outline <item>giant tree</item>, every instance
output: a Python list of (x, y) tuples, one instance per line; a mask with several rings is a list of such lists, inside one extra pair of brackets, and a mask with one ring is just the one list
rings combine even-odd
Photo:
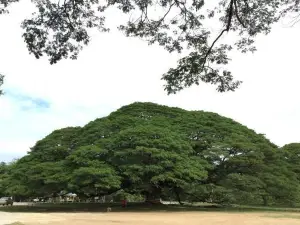
[(214, 113), (199, 111), (188, 111), (177, 108), (172, 108), (151, 103), (134, 103), (123, 107), (106, 117), (97, 119), (82, 127), (58, 129), (36, 143), (27, 156), (23, 157), (15, 163), (8, 180), (8, 189), (12, 193), (23, 193), (37, 195), (48, 195), (62, 190), (75, 192), (79, 194), (92, 196), (109, 194), (116, 191), (144, 195), (148, 200), (160, 197), (194, 201), (208, 201), (218, 203), (288, 204), (293, 205), (300, 201), (298, 157), (300, 147), (296, 145), (280, 149), (263, 136), (232, 120)]

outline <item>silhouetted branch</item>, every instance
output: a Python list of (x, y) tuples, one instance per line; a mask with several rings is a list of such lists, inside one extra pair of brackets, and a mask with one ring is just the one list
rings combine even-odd
[(232, 1), (234, 2), (235, 12), (236, 17), (240, 24), (245, 28), (247, 27), (245, 25), (239, 16), (238, 9), (237, 5), (236, 0)]
[(75, 29), (71, 20), (71, 19), (67, 10), (66, 4), (66, 0), (64, 0), (64, 10), (68, 19), (69, 25), (71, 27), (72, 31), (75, 30)]
[(231, 0), (230, 3), (229, 9), (228, 16), (227, 24), (225, 29), (223, 29), (216, 39), (215, 39), (205, 55), (203, 64), (203, 68), (206, 62), (208, 57), (217, 41), (218, 41), (227, 30), (227, 33), (230, 29), (231, 24), (232, 20), (233, 12), (233, 8), (234, 0)]

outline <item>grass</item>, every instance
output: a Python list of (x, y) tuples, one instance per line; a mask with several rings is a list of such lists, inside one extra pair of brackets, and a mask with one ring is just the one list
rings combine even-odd
[(0, 211), (7, 212), (41, 212), (39, 213), (48, 212), (48, 213), (55, 212), (106, 212), (107, 207), (111, 207), (113, 212), (182, 212), (184, 211), (189, 212), (196, 211), (219, 212), (300, 212), (300, 208), (287, 208), (273, 207), (251, 206), (239, 206), (241, 205), (224, 206), (208, 204), (194, 205), (186, 205), (182, 206), (178, 205), (151, 205), (143, 203), (129, 203), (125, 209), (121, 207), (120, 203), (43, 203), (34, 205), (22, 206), (0, 207)]
[(25, 225), (23, 223), (19, 222), (13, 222), (15, 223), (5, 224), (6, 225)]
[(271, 215), (266, 215), (263, 217), (276, 218), (287, 218), (296, 219), (300, 219), (300, 215), (296, 214), (273, 214)]
[[(106, 212), (107, 207), (111, 207), (113, 212), (150, 212), (157, 211), (155, 212), (163, 211), (161, 212), (170, 211), (191, 211), (198, 210), (199, 207), (188, 206), (170, 205), (151, 205), (143, 203), (129, 203), (125, 209), (121, 207), (120, 203), (55, 203), (45, 203), (41, 204), (38, 204), (27, 206), (0, 207), (0, 211), (11, 212)], [(201, 208), (204, 209), (204, 207)]]
[(235, 205), (231, 207), (238, 208), (240, 209), (238, 210), (256, 211), (260, 211), (273, 212), (271, 211), (278, 212), (295, 212), (299, 213), (300, 212), (300, 208), (294, 207), (288, 207), (270, 206), (247, 206), (239, 205)]

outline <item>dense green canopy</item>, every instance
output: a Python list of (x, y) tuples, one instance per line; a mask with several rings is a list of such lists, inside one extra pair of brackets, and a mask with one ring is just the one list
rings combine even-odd
[(92, 196), (107, 195), (121, 190), (131, 194), (142, 195), (147, 199), (160, 198), (176, 199), (182, 201), (200, 201), (224, 203), (282, 204), (295, 205), (299, 200), (300, 193), (299, 186), (299, 145), (295, 144), (280, 149), (263, 136), (232, 120), (213, 113), (201, 111), (188, 111), (177, 108), (172, 108), (151, 103), (136, 103), (123, 107), (106, 117), (97, 119), (82, 127), (70, 127), (54, 131), (43, 139), (37, 142), (28, 154), (12, 164), (0, 166), (0, 192), (18, 196), (44, 196), (55, 195), (63, 191), (75, 192), (82, 196)]

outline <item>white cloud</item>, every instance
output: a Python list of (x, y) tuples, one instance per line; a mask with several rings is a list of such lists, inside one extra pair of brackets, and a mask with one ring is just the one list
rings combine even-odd
[(4, 90), (20, 95), (49, 102), (50, 107), (45, 109), (38, 108), (33, 101), (16, 98), (8, 94), (0, 99), (0, 160), (7, 160), (25, 154), (34, 143), (55, 129), (68, 126), (83, 125), (96, 118), (104, 116), (123, 105), (138, 101), (149, 101), (187, 109), (213, 111), (234, 119), (261, 133), (265, 133), (276, 144), (282, 145), (286, 143), (299, 141), (300, 121), (297, 117), (300, 112), (300, 105), (297, 97), (300, 93), (298, 86), (300, 79), (298, 75), (298, 54), (300, 47), (298, 40), (300, 33), (298, 29), (290, 29), (282, 28), (279, 24), (269, 36), (258, 38), (258, 52), (253, 55), (234, 53), (231, 68), (237, 78), (245, 81), (240, 89), (233, 93), (220, 94), (215, 91), (213, 87), (205, 84), (185, 90), (174, 96), (167, 96), (163, 90), (161, 76), (170, 67), (176, 65), (177, 55), (172, 55), (157, 46), (149, 46), (144, 42), (137, 39), (130, 39), (115, 31), (108, 34), (94, 34), (91, 44), (84, 49), (77, 61), (64, 60), (51, 67), (46, 59), (36, 60), (33, 56), (29, 55), (21, 37), (20, 21), (29, 14), (30, 9), (25, 10), (27, 2), (15, 6), (10, 15), (0, 17), (1, 34), (0, 39), (0, 51), (1, 73), (6, 74)]

